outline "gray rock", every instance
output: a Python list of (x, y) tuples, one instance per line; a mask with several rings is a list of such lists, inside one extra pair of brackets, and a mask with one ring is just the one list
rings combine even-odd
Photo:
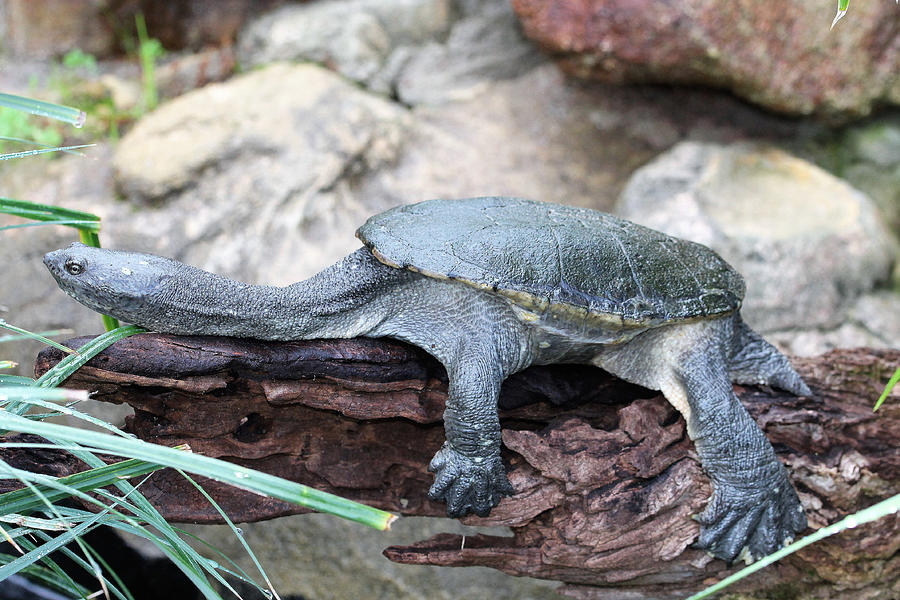
[[(351, 193), (354, 181), (397, 160), (410, 119), (406, 109), (357, 89), (336, 75), (317, 66), (279, 64), (197, 90), (164, 105), (135, 126), (118, 147), (114, 161), (119, 189), (131, 202), (156, 205), (164, 210), (149, 210), (143, 217), (177, 248), (185, 240), (194, 240), (189, 252), (182, 250), (185, 259), (209, 269), (284, 285), (297, 280), (357, 246), (352, 232), (370, 214), (387, 207), (379, 198), (358, 197)], [(191, 219), (172, 219), (177, 215), (191, 215)]]
[(366, 82), (381, 70), (390, 52), (398, 45), (420, 43), (442, 36), (450, 26), (452, 4), (450, 0), (328, 0), (311, 3), (286, 5), (260, 18), (246, 27), (239, 37), (238, 58), (243, 66), (248, 67), (284, 60), (314, 61), (330, 67), (344, 75), (361, 82)]
[(894, 114), (873, 119), (862, 125), (848, 129), (840, 134), (830, 143), (806, 143), (799, 149), (827, 169), (837, 174), (871, 197), (885, 216), (888, 223), (896, 232), (900, 232), (900, 116)]
[(541, 61), (540, 55), (520, 33), (515, 15), (507, 2), (497, 2), (492, 0), (473, 5), (453, 27), (445, 41), (432, 41), (413, 51), (401, 52), (401, 59), (396, 58), (388, 77), (374, 83), (375, 89), (394, 92), (399, 100), (409, 105), (430, 104), (474, 98), (493, 81), (513, 78), (528, 71)]
[(883, 290), (860, 296), (847, 312), (846, 320), (833, 329), (818, 329), (802, 331), (778, 331), (769, 333), (768, 338), (794, 355), (811, 356), (821, 354), (836, 348), (871, 347), (897, 348), (900, 344), (900, 294), (889, 290)]
[(751, 326), (764, 332), (803, 329), (832, 329), (842, 323), (850, 306), (863, 294), (888, 281), (897, 252), (896, 242), (881, 222), (874, 205), (864, 194), (815, 166), (779, 150), (740, 145), (725, 146), (684, 142), (636, 172), (620, 198), (619, 212), (628, 219), (713, 247), (745, 276), (749, 285), (742, 313)]
[(492, 81), (514, 77), (534, 67), (541, 59), (539, 54), (519, 32), (516, 18), (509, 4), (500, 0), (455, 3), (450, 0), (329, 0), (299, 5), (287, 5), (255, 21), (244, 30), (239, 38), (238, 57), (243, 66), (255, 66), (281, 60), (315, 61), (380, 93), (397, 97), (406, 104), (437, 103), (472, 98), (489, 86)]

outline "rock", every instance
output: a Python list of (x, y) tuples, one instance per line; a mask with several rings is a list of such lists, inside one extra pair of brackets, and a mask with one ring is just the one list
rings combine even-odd
[(225, 46), (221, 48), (213, 48), (200, 51), (196, 53), (185, 53), (174, 56), (168, 54), (156, 68), (156, 83), (160, 98), (172, 98), (213, 82), (223, 81), (232, 75), (236, 65), (234, 51), (231, 46)]
[(632, 104), (621, 98), (611, 101), (603, 92), (568, 88), (558, 70), (547, 63), (513, 79), (493, 83), (474, 98), (441, 104), (414, 106), (411, 111), (415, 121), (401, 157), (390, 169), (360, 182), (359, 193), (368, 196), (390, 196), (397, 203), (407, 203), (433, 197), (461, 197), (498, 194), (527, 197), (608, 210), (635, 167), (652, 157), (654, 151), (641, 136), (629, 134), (624, 124), (602, 132), (586, 124), (599, 103), (618, 114)]
[(450, 0), (331, 0), (323, 2), (285, 6), (260, 18), (247, 27), (240, 36), (238, 56), (243, 66), (255, 66), (281, 60), (315, 61), (380, 93), (397, 97), (406, 104), (435, 103), (472, 98), (496, 80), (510, 78), (525, 72), (537, 64), (539, 56), (517, 29), (515, 16), (507, 3), (494, 0), (478, 3), (455, 3)]
[(897, 6), (886, 2), (856, 3), (847, 19), (829, 32), (832, 10), (813, 0), (794, 1), (774, 10), (752, 0), (724, 3), (708, 0), (700, 2), (573, 0), (512, 0), (527, 35), (558, 59), (564, 69), (575, 76), (619, 83), (653, 83), (719, 86), (770, 110), (797, 115), (817, 115), (842, 120), (868, 115), (878, 103), (900, 103), (900, 41)]
[(894, 114), (871, 120), (860, 126), (843, 131), (830, 143), (812, 143), (804, 145), (803, 150), (827, 169), (837, 174), (871, 197), (883, 213), (888, 223), (896, 232), (900, 232), (900, 116)]
[(419, 48), (402, 48), (393, 57), (396, 63), (387, 71), (390, 77), (372, 83), (374, 89), (395, 94), (400, 101), (410, 105), (439, 103), (448, 101), (474, 98), (494, 81), (510, 79), (527, 72), (539, 62), (540, 56), (521, 34), (517, 26), (514, 13), (506, 2), (489, 1), (474, 5), (453, 26), (446, 40), (432, 41)]
[(112, 74), (103, 74), (99, 80), (105, 90), (111, 99), (114, 107), (117, 111), (127, 111), (135, 109), (141, 101), (141, 88), (140, 83), (135, 80), (130, 78), (126, 79)]
[[(261, 278), (277, 285), (293, 282), (322, 266), (322, 256), (332, 259), (357, 247), (352, 232), (370, 214), (386, 207), (380, 198), (356, 198), (349, 192), (353, 181), (396, 160), (410, 119), (404, 109), (379, 98), (366, 94), (330, 72), (313, 65), (290, 66), (281, 64), (234, 78), (225, 84), (212, 84), (161, 106), (124, 137), (114, 159), (119, 190), (133, 203), (167, 204), (165, 211), (148, 211), (147, 217), (166, 239), (185, 240), (200, 237), (210, 241), (193, 246), (189, 259), (210, 269)], [(191, 218), (171, 223), (173, 213), (190, 214)]]
[(396, 45), (403, 43), (420, 43), (443, 35), (449, 27), (452, 8), (450, 0), (394, 0), (387, 2), (380, 0), (333, 0), (321, 2), (287, 5), (265, 15), (249, 25), (241, 34), (238, 46), (238, 59), (244, 67), (251, 67), (281, 60), (301, 60), (318, 62), (360, 82), (367, 82), (383, 67), (388, 55)]
[(768, 339), (795, 355), (812, 356), (840, 348), (868, 347), (881, 348), (896, 348), (900, 342), (900, 295), (893, 291), (881, 290), (861, 296), (848, 309), (844, 322), (832, 329), (821, 329), (802, 331), (781, 331), (770, 334)]
[(858, 298), (888, 280), (897, 254), (897, 243), (881, 222), (874, 206), (865, 195), (817, 167), (780, 150), (737, 144), (728, 146), (683, 142), (636, 172), (620, 197), (619, 212), (628, 219), (713, 247), (747, 278), (747, 293), (742, 314), (751, 326), (763, 332), (804, 329), (833, 329), (842, 323), (849, 308)]

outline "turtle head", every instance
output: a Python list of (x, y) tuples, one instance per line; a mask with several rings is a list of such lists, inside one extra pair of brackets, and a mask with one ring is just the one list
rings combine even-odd
[(166, 287), (166, 283), (180, 264), (170, 259), (147, 254), (97, 248), (74, 242), (69, 247), (48, 253), (44, 256), (43, 262), (66, 294), (93, 310), (133, 323), (140, 323), (142, 313)]

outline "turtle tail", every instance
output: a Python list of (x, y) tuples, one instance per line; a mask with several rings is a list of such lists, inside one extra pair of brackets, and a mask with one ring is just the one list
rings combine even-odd
[(811, 391), (791, 365), (787, 358), (773, 346), (745, 324), (739, 314), (734, 315), (734, 331), (728, 363), (730, 378), (734, 383), (756, 385), (767, 385), (787, 391), (799, 396), (811, 396)]

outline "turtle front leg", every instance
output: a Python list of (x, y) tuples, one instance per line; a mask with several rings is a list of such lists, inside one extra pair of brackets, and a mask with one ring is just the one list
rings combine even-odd
[(472, 512), (480, 516), (487, 516), (492, 508), (498, 504), (503, 496), (511, 495), (513, 491), (500, 457), (500, 426), (497, 411), (497, 401), (503, 377), (498, 366), (485, 357), (469, 355), (455, 363), (446, 365), (449, 378), (449, 392), (444, 417), (446, 441), (430, 463), (429, 470), (435, 472), (435, 480), (429, 491), (430, 499), (446, 501), (448, 517), (459, 517)]
[(807, 521), (796, 492), (768, 440), (740, 403), (733, 391), (720, 345), (708, 341), (694, 346), (690, 354), (683, 357), (674, 376), (663, 389), (664, 394), (684, 415), (688, 424), (688, 433), (693, 440), (702, 464), (713, 483), (713, 493), (705, 509), (695, 518), (701, 523), (701, 533), (696, 546), (729, 563), (740, 557), (750, 562), (777, 550), (807, 527)]

